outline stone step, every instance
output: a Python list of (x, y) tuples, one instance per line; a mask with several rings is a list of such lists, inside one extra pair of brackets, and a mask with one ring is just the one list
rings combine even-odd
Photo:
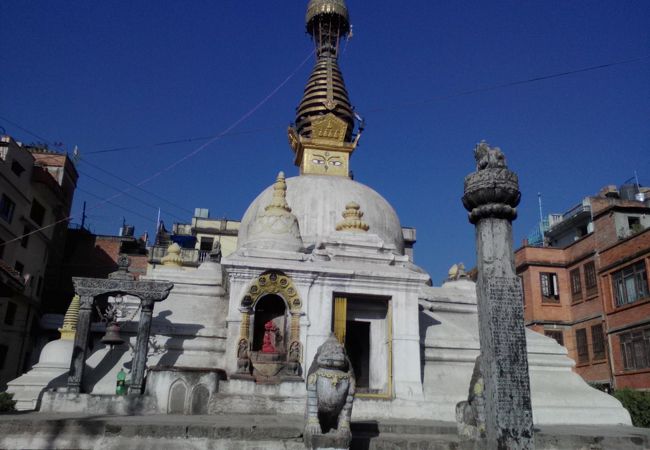
[(457, 450), (461, 449), (460, 442), (456, 435), (422, 434), (386, 433), (382, 433), (376, 436), (366, 435), (358, 433), (353, 433), (353, 440), (351, 446), (351, 450)]
[(390, 421), (353, 421), (351, 426), (353, 433), (368, 434), (406, 434), (429, 435), (456, 435), (457, 429), (455, 423), (424, 420), (392, 420)]

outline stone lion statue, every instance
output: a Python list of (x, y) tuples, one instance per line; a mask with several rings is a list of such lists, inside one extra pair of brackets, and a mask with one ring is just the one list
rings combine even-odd
[(306, 419), (304, 438), (307, 446), (316, 448), (321, 447), (348, 448), (351, 441), (350, 421), (355, 390), (355, 379), (352, 367), (344, 348), (332, 334), (318, 349), (308, 373)]
[(477, 164), (477, 170), (483, 170), (489, 168), (506, 168), (506, 161), (503, 152), (497, 147), (491, 147), (484, 140), (475, 146), (474, 154)]

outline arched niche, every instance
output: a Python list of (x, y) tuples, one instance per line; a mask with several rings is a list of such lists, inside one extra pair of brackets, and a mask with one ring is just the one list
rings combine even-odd
[[(261, 297), (254, 305), (252, 317), (252, 351), (268, 351), (269, 345), (274, 349), (273, 353), (286, 353), (285, 339), (288, 334), (287, 306), (282, 298), (276, 294), (269, 294)], [(273, 332), (265, 330), (269, 327), (269, 323), (273, 328)]]
[(193, 389), (191, 403), (191, 415), (204, 415), (208, 414), (208, 405), (210, 397), (210, 393), (207, 387), (203, 384), (199, 384)]
[(185, 414), (185, 405), (187, 393), (187, 389), (186, 385), (184, 381), (178, 378), (172, 385), (170, 389), (168, 404), (168, 414)]
[[(302, 301), (290, 277), (279, 271), (266, 271), (252, 281), (240, 304), (240, 309), (242, 316), (240, 331), (240, 337), (237, 343), (238, 373), (244, 375), (249, 375), (251, 371), (262, 373), (268, 377), (273, 370), (262, 367), (262, 361), (268, 361), (273, 360), (273, 364), (278, 364), (282, 366), (274, 377), (290, 364), (293, 369), (290, 374), (294, 376), (301, 371), (302, 348), (300, 342), (300, 316), (302, 312)], [(274, 352), (268, 351), (271, 347), (264, 345), (272, 339), (275, 348)], [(270, 359), (270, 355), (278, 356)]]

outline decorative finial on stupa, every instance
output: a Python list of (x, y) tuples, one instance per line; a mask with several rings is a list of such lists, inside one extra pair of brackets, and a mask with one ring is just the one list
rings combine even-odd
[(161, 260), (162, 266), (182, 267), (181, 247), (177, 243), (173, 243), (168, 247), (167, 254)]
[(58, 329), (60, 333), (62, 340), (74, 340), (76, 332), (78, 320), (79, 311), (80, 307), (80, 298), (78, 295), (74, 295), (64, 317), (62, 328)]
[(287, 185), (284, 173), (279, 171), (276, 181), (273, 186), (273, 192), (271, 200), (262, 213), (252, 222), (249, 234), (249, 240), (244, 247), (266, 250), (302, 251), (304, 247), (297, 218), (291, 211), (286, 198)]
[(346, 206), (345, 210), (342, 214), (344, 220), (336, 224), (336, 231), (365, 232), (369, 231), (369, 225), (362, 220), (364, 214), (360, 210), (360, 205), (354, 202), (349, 202)]
[(462, 263), (455, 264), (449, 269), (448, 276), (448, 281), (456, 281), (462, 279), (467, 279), (468, 277), (467, 273), (466, 273), (464, 264)]
[(287, 187), (284, 172), (280, 171), (274, 184), (273, 189), (273, 196), (271, 201), (265, 208), (265, 214), (270, 215), (276, 215), (290, 213), (291, 209), (286, 200), (286, 195)]

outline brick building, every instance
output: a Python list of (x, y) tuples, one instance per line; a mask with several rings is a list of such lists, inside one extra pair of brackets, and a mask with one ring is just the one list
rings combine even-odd
[(625, 187), (620, 190), (608, 186), (595, 196), (585, 198), (580, 204), (561, 215), (550, 215), (550, 224), (544, 233), (544, 243), (539, 246), (525, 244), (515, 252), (516, 269), (523, 283), (526, 323), (530, 328), (554, 338), (568, 349), (569, 355), (576, 363), (575, 370), (588, 381), (607, 388), (629, 387), (650, 389), (650, 294), (648, 290), (648, 270), (650, 266), (650, 203), (642, 192)]
[(64, 154), (51, 151), (45, 148), (24, 145), (5, 135), (0, 137), (0, 391), (4, 388), (6, 382), (14, 378), (31, 365), (34, 356), (33, 349), (41, 314), (51, 306), (43, 292), (49, 280), (57, 276), (56, 269), (62, 256), (66, 230), (78, 174), (71, 160)]

